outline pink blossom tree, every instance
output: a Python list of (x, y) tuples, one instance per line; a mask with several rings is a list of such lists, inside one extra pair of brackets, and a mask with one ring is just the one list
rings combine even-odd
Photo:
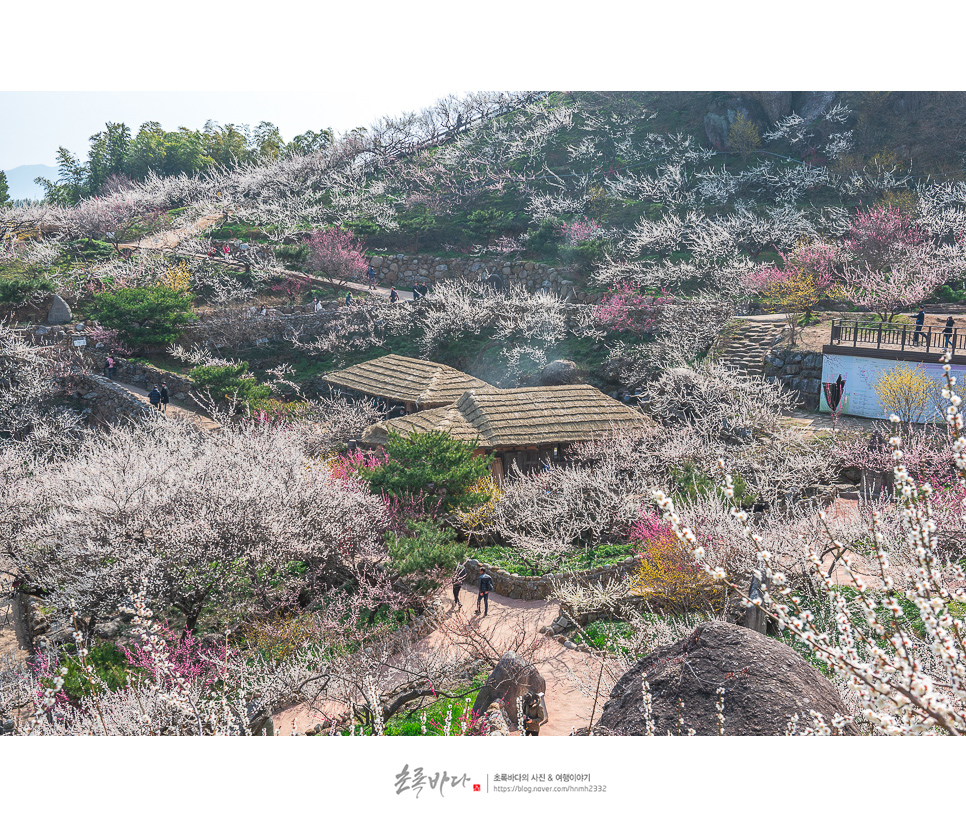
[(921, 302), (935, 291), (947, 279), (948, 267), (939, 257), (935, 246), (927, 237), (924, 231), (894, 207), (882, 206), (865, 213), (859, 212), (839, 249), (840, 263), (836, 270), (838, 285), (845, 297), (857, 304), (866, 306), (883, 321), (892, 321), (899, 312)]
[(321, 273), (341, 285), (353, 278), (363, 274), (367, 266), (364, 245), (354, 237), (351, 231), (335, 227), (315, 231), (307, 242), (310, 252), (308, 262), (310, 269)]

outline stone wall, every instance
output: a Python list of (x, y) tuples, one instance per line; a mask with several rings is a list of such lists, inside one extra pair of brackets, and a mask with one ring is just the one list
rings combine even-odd
[(519, 576), (488, 564), (471, 559), (466, 562), (467, 576), (465, 586), (478, 587), (478, 581), (482, 567), (488, 571), (493, 581), (493, 592), (510, 599), (533, 600), (548, 599), (552, 593), (554, 582), (573, 581), (583, 585), (592, 585), (625, 575), (632, 570), (637, 560), (633, 557), (629, 557), (620, 563), (583, 571), (549, 574), (538, 577)]
[(390, 254), (371, 257), (370, 263), (382, 284), (407, 289), (415, 282), (424, 280), (431, 285), (433, 281), (450, 278), (498, 276), (507, 284), (522, 286), (534, 292), (544, 290), (555, 292), (567, 300), (582, 302), (592, 302), (598, 300), (600, 294), (589, 292), (581, 286), (576, 271), (565, 267), (555, 267), (531, 261), (454, 257), (435, 257), (426, 255)]
[(75, 392), (88, 407), (90, 423), (101, 425), (120, 425), (134, 421), (158, 419), (159, 412), (150, 405), (118, 384), (105, 378), (96, 376), (85, 376), (75, 386)]
[[(173, 372), (162, 371), (142, 363), (123, 359), (115, 356), (115, 372), (112, 380), (149, 390), (155, 385), (166, 384), (172, 399), (180, 401), (187, 400), (194, 389), (190, 378)], [(106, 354), (100, 350), (95, 368), (102, 371)]]
[(821, 353), (788, 349), (776, 349), (769, 352), (764, 358), (764, 374), (767, 379), (777, 380), (786, 388), (797, 393), (802, 403), (809, 409), (818, 409), (820, 398), (823, 356)]

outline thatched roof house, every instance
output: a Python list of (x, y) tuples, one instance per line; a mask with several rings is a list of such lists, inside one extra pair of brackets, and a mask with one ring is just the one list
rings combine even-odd
[(334, 388), (406, 405), (409, 410), (426, 409), (451, 404), (465, 392), (472, 389), (480, 391), (492, 391), (497, 389), (482, 381), (443, 364), (391, 354), (355, 365), (323, 376), (322, 380)]
[(453, 404), (387, 420), (370, 426), (361, 438), (363, 446), (380, 446), (386, 443), (390, 431), (405, 434), (443, 429), (459, 439), (475, 443), (480, 452), (495, 452), (494, 476), (500, 478), (514, 461), (525, 471), (539, 468), (545, 461), (560, 458), (567, 445), (593, 439), (621, 429), (637, 429), (652, 424), (640, 411), (621, 404), (589, 385), (569, 385), (563, 386), (476, 390), (467, 391)]

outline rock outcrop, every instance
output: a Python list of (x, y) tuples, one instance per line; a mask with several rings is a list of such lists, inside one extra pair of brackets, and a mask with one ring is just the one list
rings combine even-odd
[[(646, 735), (642, 687), (643, 676), (647, 678), (651, 696), (654, 731), (656, 735), (679, 734), (679, 702), (683, 702), (684, 732), (693, 729), (697, 735), (718, 735), (717, 707), (719, 687), (724, 688), (724, 735), (784, 735), (793, 716), (799, 715), (799, 727), (811, 726), (810, 710), (821, 714), (829, 725), (835, 714), (846, 715), (846, 709), (832, 684), (788, 646), (754, 631), (720, 620), (699, 625), (690, 636), (644, 657), (618, 681), (605, 705), (598, 726), (620, 735)], [(856, 735), (853, 725), (846, 725), (843, 734)]]
[(69, 306), (59, 295), (55, 294), (53, 297), (50, 309), (47, 318), (48, 323), (54, 325), (61, 325), (69, 323), (72, 317), (72, 312)]
[(547, 363), (541, 371), (539, 381), (541, 386), (551, 386), (576, 384), (579, 380), (579, 371), (577, 365), (571, 360), (559, 359)]

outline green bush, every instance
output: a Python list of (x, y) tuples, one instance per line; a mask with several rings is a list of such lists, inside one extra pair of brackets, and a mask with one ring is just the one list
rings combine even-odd
[(20, 306), (28, 302), (32, 296), (41, 293), (51, 293), (56, 290), (56, 286), (49, 278), (40, 276), (30, 276), (22, 278), (16, 278), (0, 280), (0, 305), (7, 305)]
[(118, 331), (120, 339), (127, 345), (134, 348), (161, 348), (170, 344), (178, 338), (184, 327), (194, 321), (191, 295), (158, 285), (151, 287), (125, 288), (96, 295), (94, 299), (95, 317), (102, 326)]
[(414, 431), (407, 437), (391, 431), (386, 447), (387, 461), (380, 466), (362, 473), (374, 493), (400, 497), (422, 495), (427, 509), (439, 499), (441, 512), (446, 513), (473, 508), (487, 499), (480, 493), (471, 491), (471, 487), (482, 478), (489, 476), (492, 456), (475, 455), (476, 447), (472, 443), (460, 441), (444, 431), (436, 431), (420, 433)]
[(410, 578), (416, 591), (422, 594), (430, 593), (441, 585), (438, 576), (439, 571), (451, 572), (470, 555), (466, 545), (456, 541), (456, 531), (440, 527), (432, 521), (409, 521), (406, 526), (411, 535), (400, 535), (391, 532), (386, 534), (385, 541), (393, 569), (402, 576)]
[(229, 401), (234, 399), (247, 405), (254, 410), (264, 410), (272, 398), (273, 392), (269, 386), (258, 383), (248, 369), (248, 362), (244, 362), (222, 365), (202, 366), (191, 369), (188, 375), (196, 385), (206, 388), (216, 401)]
[[(692, 500), (698, 497), (718, 492), (723, 493), (723, 486), (712, 478), (697, 469), (693, 464), (688, 463), (683, 466), (672, 468), (670, 474), (674, 481), (676, 486), (675, 492), (684, 500)], [(732, 477), (734, 492), (733, 505), (743, 507), (749, 507), (755, 504), (758, 496), (752, 491), (747, 483), (739, 474), (735, 473)]]

